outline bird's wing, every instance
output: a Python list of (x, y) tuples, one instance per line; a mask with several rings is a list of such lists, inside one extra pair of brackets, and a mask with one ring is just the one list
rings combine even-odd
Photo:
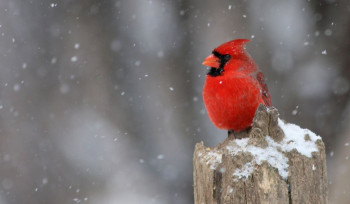
[(269, 93), (267, 85), (265, 81), (265, 78), (262, 72), (259, 71), (256, 75), (256, 79), (257, 79), (261, 88), (261, 91), (262, 97), (265, 103), (265, 105), (270, 106), (268, 107), (272, 106), (272, 102), (271, 97)]

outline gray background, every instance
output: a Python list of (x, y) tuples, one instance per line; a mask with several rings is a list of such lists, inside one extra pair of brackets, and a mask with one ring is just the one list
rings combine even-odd
[(349, 127), (350, 4), (347, 0), (243, 1), (178, 0), (174, 1), (148, 0), (110, 1), (79, 0), (46, 1), (0, 0), (0, 204), (27, 203), (107, 203), (193, 203), (192, 176), (192, 156), (195, 143), (203, 140), (206, 145), (214, 146), (224, 139), (227, 133), (214, 127), (208, 119), (202, 99), (201, 92), (207, 70), (200, 62), (219, 44), (237, 38), (247, 38), (252, 40), (246, 47), (265, 74), (274, 105), (279, 109), (282, 118), (310, 129), (323, 137), (326, 144), (332, 203), (349, 203), (349, 155), (350, 131)]

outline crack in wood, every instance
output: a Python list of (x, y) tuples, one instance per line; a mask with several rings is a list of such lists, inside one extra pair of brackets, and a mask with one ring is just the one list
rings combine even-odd
[(243, 182), (244, 186), (243, 190), (244, 188), (244, 190), (245, 204), (249, 203), (248, 202), (246, 192), (246, 184), (247, 183)]
[(287, 183), (288, 191), (289, 204), (292, 204), (291, 190), (291, 188), (290, 183), (288, 178), (286, 182)]
[(217, 200), (217, 204), (221, 204), (222, 185), (222, 173), (219, 171), (215, 170), (214, 173), (214, 184), (215, 188), (212, 190), (214, 190), (213, 193), (214, 199)]

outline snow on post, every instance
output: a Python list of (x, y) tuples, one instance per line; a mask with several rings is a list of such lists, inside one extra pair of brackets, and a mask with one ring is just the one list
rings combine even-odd
[(320, 203), (318, 204), (328, 203), (327, 176), (325, 151), (325, 147), (321, 137), (307, 129), (303, 129), (296, 125), (286, 123), (279, 119), (277, 109), (273, 108), (269, 109), (260, 104), (256, 112), (252, 127), (249, 131), (230, 134), (225, 141), (214, 148), (205, 147), (203, 142), (196, 144), (193, 161), (194, 167), (194, 196), (196, 204), (203, 204), (254, 203), (254, 204), (265, 203), (277, 203), (281, 204), (288, 203)]

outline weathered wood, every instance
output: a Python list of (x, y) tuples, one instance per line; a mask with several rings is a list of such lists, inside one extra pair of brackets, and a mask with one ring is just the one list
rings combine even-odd
[[(212, 149), (204, 146), (203, 142), (197, 143), (195, 147), (193, 162), (194, 168), (194, 196), (196, 204), (216, 204), (239, 203), (249, 203), (253, 204), (274, 203), (282, 204), (286, 203), (319, 204), (328, 203), (327, 180), (327, 176), (325, 154), (325, 147), (323, 143), (320, 139), (315, 140), (316, 137), (304, 136), (304, 140), (310, 145), (310, 149), (315, 148), (314, 152), (305, 152), (294, 149), (289, 150), (283, 146), (294, 142), (293, 140), (287, 141), (283, 131), (279, 125), (278, 120), (278, 113), (276, 109), (268, 109), (261, 105), (257, 110), (252, 128), (248, 131), (237, 133), (230, 133), (228, 138), (222, 143)], [(269, 158), (265, 161), (260, 158)]]

